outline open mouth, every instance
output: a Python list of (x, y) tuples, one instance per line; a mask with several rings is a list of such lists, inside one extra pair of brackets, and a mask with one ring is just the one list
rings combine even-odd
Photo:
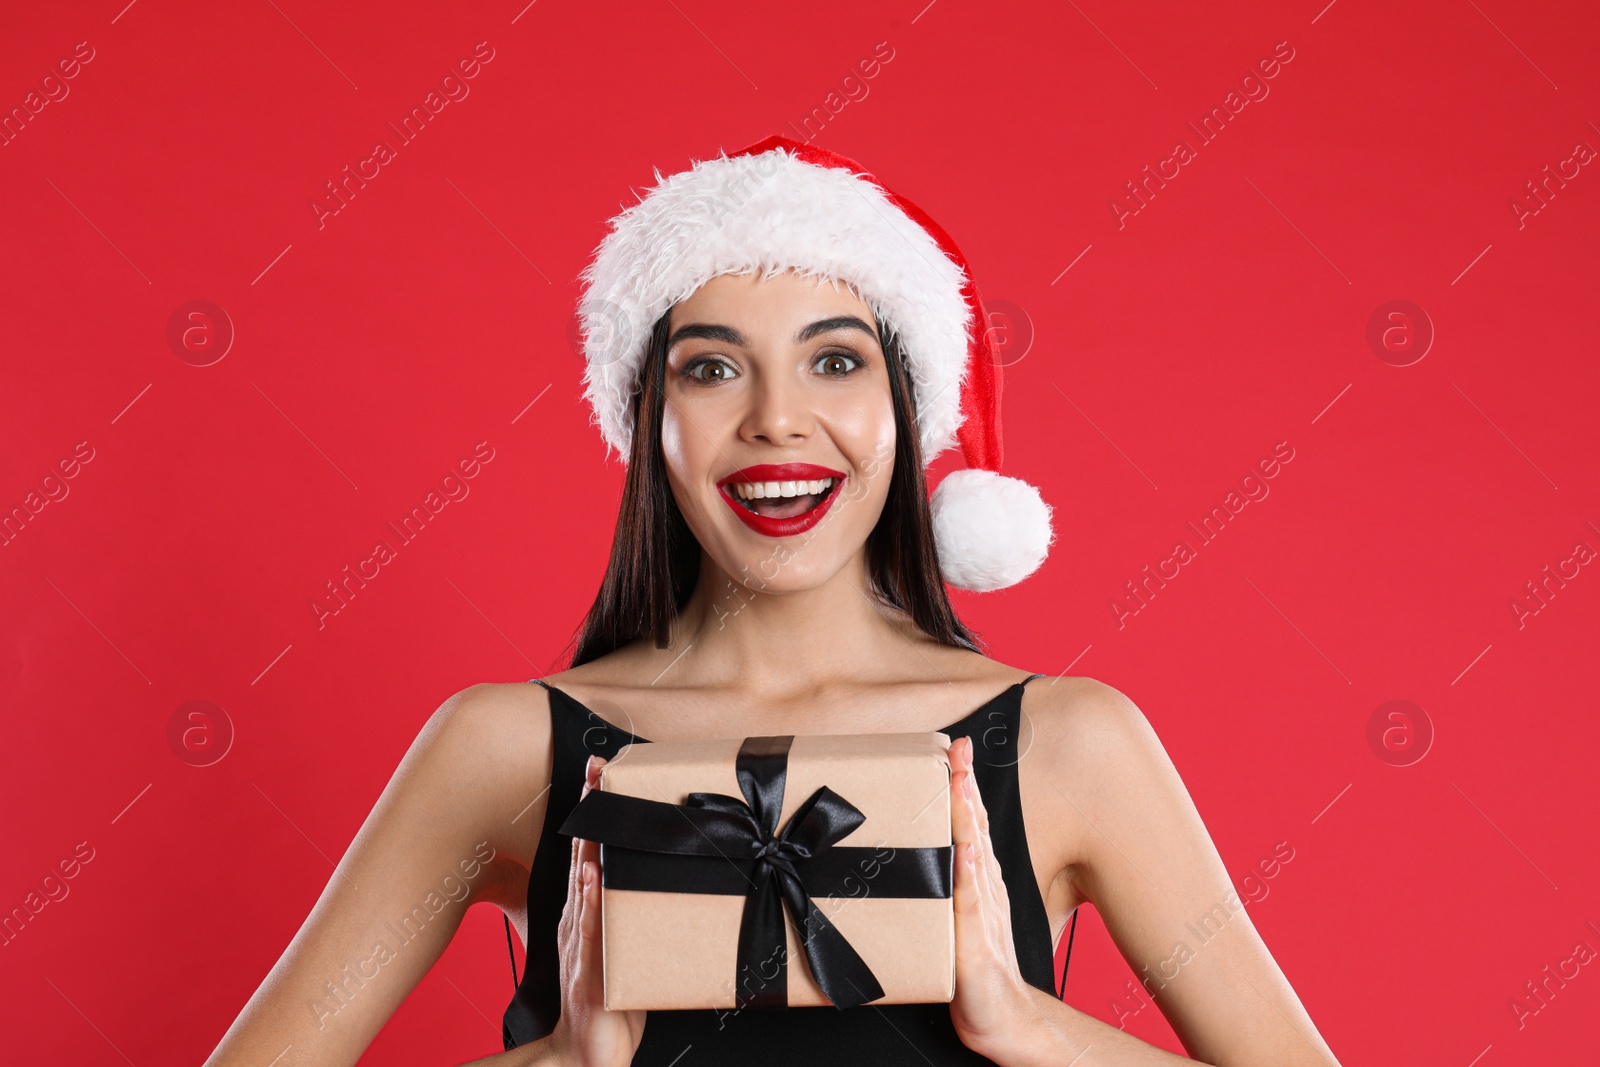
[(725, 486), (725, 492), (740, 506), (754, 514), (772, 518), (791, 518), (807, 514), (820, 506), (837, 491), (843, 480), (834, 477), (808, 481), (780, 481), (745, 483), (731, 483)]

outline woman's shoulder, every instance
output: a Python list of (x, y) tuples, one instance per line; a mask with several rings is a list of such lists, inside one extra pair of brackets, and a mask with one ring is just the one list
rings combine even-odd
[[(1146, 832), (1164, 815), (1154, 799), (1183, 786), (1141, 709), (1117, 688), (1090, 677), (1045, 677), (1034, 679), (1026, 688), (1022, 706), (1024, 755), (1017, 763), (1025, 810), (1029, 811), (1030, 842), (1039, 850), (1041, 861), (1052, 873), (1079, 866), (1094, 867), (1098, 850), (1113, 837), (1128, 847), (1125, 835)], [(1063, 916), (1074, 906), (1070, 903), (1054, 910)]]
[(512, 790), (522, 790), (532, 785), (541, 790), (548, 782), (552, 734), (548, 690), (530, 682), (479, 682), (454, 693), (434, 712), (418, 737), (439, 757), (470, 773), (491, 775), (491, 781), (507, 783)]
[(500, 738), (521, 737), (531, 740), (549, 736), (547, 716), (539, 713), (548, 709), (546, 691), (540, 686), (526, 682), (482, 682), (469, 685), (448, 697), (432, 715), (421, 735), (472, 749)]
[(1030, 682), (1027, 688), (1027, 700), (1031, 706), (1031, 712), (1046, 716), (1053, 728), (1075, 736), (1080, 741), (1090, 740), (1094, 735), (1121, 734), (1148, 724), (1142, 712), (1132, 700), (1114, 686), (1089, 676), (1045, 675)]
[(1059, 766), (1065, 763), (1095, 765), (1109, 772), (1127, 771), (1130, 763), (1145, 754), (1152, 743), (1160, 747), (1151, 725), (1137, 704), (1114, 686), (1088, 676), (1044, 676), (1029, 683), (1024, 699), (1024, 712), (1037, 728), (1036, 744)]
[(1022, 762), (1023, 773), (1037, 782), (1043, 802), (1061, 809), (1056, 813), (1075, 823), (1085, 817), (1092, 826), (1135, 824), (1149, 813), (1155, 798), (1187, 791), (1147, 716), (1133, 700), (1113, 686), (1089, 677), (1057, 678), (1056, 685), (1043, 677), (1029, 684), (1023, 707), (1031, 733), (1028, 737), (1028, 758)]
[(495, 830), (491, 842), (496, 852), (521, 865), (531, 863), (541, 812), (527, 809), (546, 794), (551, 775), (551, 735), (546, 690), (527, 683), (482, 682), (467, 686), (446, 698), (422, 726), (395, 777), (407, 793), (416, 792), (436, 800), (442, 799), (469, 821)]

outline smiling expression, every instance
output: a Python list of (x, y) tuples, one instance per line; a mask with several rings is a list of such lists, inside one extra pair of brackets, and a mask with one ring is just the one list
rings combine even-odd
[(844, 286), (786, 271), (760, 280), (757, 274), (716, 276), (671, 310), (661, 439), (668, 478), (680, 509), (704, 550), (734, 579), (755, 579), (773, 591), (811, 587), (832, 576), (860, 551), (883, 510), (893, 469), (896, 429), (888, 372), (871, 310)]

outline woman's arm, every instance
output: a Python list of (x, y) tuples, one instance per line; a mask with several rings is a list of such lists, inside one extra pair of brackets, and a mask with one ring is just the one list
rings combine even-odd
[[(465, 689), (442, 704), (420, 733), (341, 860), (309, 916), (206, 1063), (206, 1067), (354, 1065), (378, 1031), (443, 952), (471, 904), (487, 900), (519, 911), (525, 901), (528, 874), (542, 825), (551, 762), (549, 715), (531, 714), (528, 695), (514, 686), (485, 684)], [(510, 1062), (539, 1062), (530, 1048)]]
[[(1115, 943), (1190, 1055), (1204, 1063), (1232, 1067), (1337, 1067), (1337, 1062), (1258, 934), (1179, 775), (1139, 707), (1116, 689), (1088, 679), (1041, 700), (1035, 719), (1035, 741), (1026, 758), (1048, 770), (1034, 778), (1050, 783), (1045, 801), (1066, 839), (1064, 855), (1078, 857), (1065, 871), (1078, 898), (1094, 903)], [(1020, 1062), (1054, 1062), (1063, 1045), (1095, 1046), (1081, 1064), (1141, 1062), (1129, 1036), (1049, 997), (1039, 997), (1039, 1025), (1030, 1029), (1040, 1044)], [(1130, 1058), (1095, 1057), (1121, 1046)], [(1139, 1042), (1156, 1063), (1166, 1055)]]

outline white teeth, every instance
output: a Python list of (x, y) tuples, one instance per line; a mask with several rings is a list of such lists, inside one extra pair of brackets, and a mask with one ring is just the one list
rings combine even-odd
[(827, 492), (835, 483), (837, 479), (831, 478), (809, 481), (772, 481), (760, 483), (735, 483), (732, 487), (736, 495), (742, 499), (759, 499), (821, 494)]

